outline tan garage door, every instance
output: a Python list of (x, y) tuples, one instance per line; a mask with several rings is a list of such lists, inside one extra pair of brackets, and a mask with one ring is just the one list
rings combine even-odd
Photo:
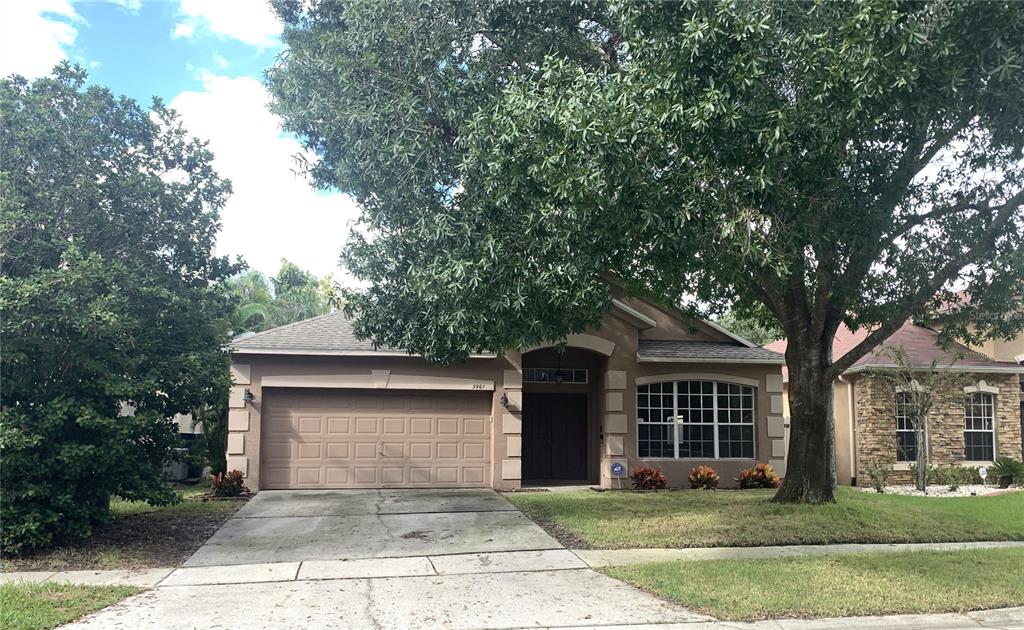
[(265, 391), (261, 425), (261, 487), (271, 489), (407, 487), (485, 487), (489, 485), (491, 393), (487, 392), (462, 392), (270, 389)]

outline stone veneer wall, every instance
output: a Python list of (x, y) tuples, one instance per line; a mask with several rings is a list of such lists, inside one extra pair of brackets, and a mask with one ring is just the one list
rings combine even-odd
[[(895, 421), (894, 416), (895, 398), (890, 385), (870, 377), (860, 377), (855, 384), (855, 400), (858, 485), (869, 486), (871, 481), (867, 472), (868, 464), (873, 461), (895, 464)], [(1018, 460), (1021, 456), (1020, 391), (1020, 375), (1014, 374), (976, 373), (968, 379), (973, 386), (981, 383), (998, 389), (995, 399), (995, 439), (997, 456), (1008, 456)], [(934, 407), (930, 416), (928, 441), (930, 460), (933, 465), (948, 465), (964, 463), (964, 407), (954, 402), (947, 402)], [(893, 470), (888, 483), (907, 484), (912, 482), (909, 470)]]

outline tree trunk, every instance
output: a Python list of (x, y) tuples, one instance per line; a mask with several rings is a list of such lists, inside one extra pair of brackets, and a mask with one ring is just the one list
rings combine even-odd
[(929, 466), (928, 447), (926, 439), (926, 431), (924, 423), (915, 427), (915, 432), (917, 447), (917, 457), (915, 475), (915, 485), (918, 491), (926, 492), (927, 488), (927, 478)]
[(836, 484), (835, 461), (835, 433), (833, 411), (833, 383), (826, 378), (828, 349), (817, 348), (823, 352), (817, 352), (800, 343), (801, 348), (790, 347), (787, 356), (789, 372), (790, 428), (789, 448), (785, 479), (773, 501), (785, 503), (834, 503), (834, 489)]

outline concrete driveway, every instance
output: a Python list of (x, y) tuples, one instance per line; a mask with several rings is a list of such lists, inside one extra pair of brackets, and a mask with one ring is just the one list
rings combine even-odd
[(700, 625), (708, 620), (594, 571), (495, 492), (488, 490), (368, 490), (364, 491), (261, 491), (185, 563), (154, 588), (68, 626), (81, 629), (192, 628), (442, 628), (461, 629), (596, 626), (680, 623)]
[(263, 491), (251, 500), (185, 563), (187, 567), (212, 566), (317, 560), (340, 560), (554, 549), (562, 546), (493, 490), (422, 490), (287, 491)]

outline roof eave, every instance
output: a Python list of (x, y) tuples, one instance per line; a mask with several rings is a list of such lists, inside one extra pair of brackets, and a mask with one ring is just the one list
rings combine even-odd
[[(229, 350), (233, 354), (260, 355), (316, 356), (374, 357), (399, 357), (422, 358), (422, 355), (398, 351), (382, 350), (378, 351), (370, 350), (334, 350), (312, 349), (280, 348), (236, 348)], [(498, 354), (488, 353), (469, 354), (469, 359), (491, 359), (496, 358)]]
[[(1011, 365), (1001, 366), (984, 366), (954, 365), (952, 366), (912, 366), (908, 369), (912, 371), (923, 371), (928, 370), (969, 372), (986, 373), (1006, 373), (1011, 374), (1020, 373), (1024, 373), (1024, 366), (1015, 366)], [(861, 365), (852, 367), (845, 371), (844, 374), (855, 374), (875, 370), (896, 369), (901, 367), (894, 364), (872, 364), (868, 365)]]
[(638, 355), (637, 361), (640, 363), (706, 363), (739, 364), (780, 365), (785, 365), (785, 359), (781, 358), (777, 359), (773, 358), (755, 359), (723, 358), (697, 357), (679, 358), (657, 357), (646, 357)]

